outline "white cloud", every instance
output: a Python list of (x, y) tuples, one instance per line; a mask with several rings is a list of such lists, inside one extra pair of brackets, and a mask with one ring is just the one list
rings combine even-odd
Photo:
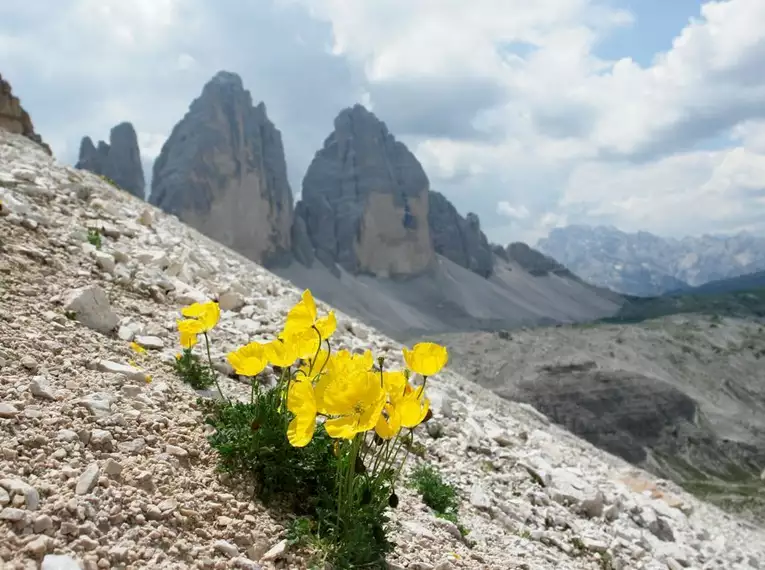
[(522, 205), (518, 206), (514, 206), (509, 202), (504, 200), (497, 203), (497, 211), (498, 213), (513, 219), (518, 219), (520, 220), (528, 218), (529, 212), (527, 208)]
[(765, 233), (762, 189), (765, 185), (765, 4), (762, 0), (706, 1), (695, 19), (678, 31), (670, 49), (645, 66), (628, 58), (608, 62), (597, 55), (599, 44), (633, 23), (633, 16), (603, 0), (384, 0), (263, 0), (251, 3), (223, 0), (214, 6), (199, 0), (74, 0), (0, 1), (0, 67), (32, 114), (35, 124), (57, 154), (72, 161), (82, 134), (103, 138), (115, 123), (131, 119), (138, 132), (144, 158), (156, 156), (164, 138), (209, 77), (221, 68), (239, 72), (256, 101), (265, 100), (271, 117), (283, 133), (293, 188), (298, 194), (301, 175), (341, 108), (359, 101), (373, 109), (422, 161), (434, 188), (445, 193), (461, 210), (478, 212), (490, 239), (502, 242), (539, 235), (559, 224), (595, 222), (673, 234), (749, 229)]
[[(379, 82), (488, 77), (505, 91), (504, 101), (477, 111), (471, 124), (500, 136), (481, 141), (423, 135), (414, 147), (434, 182), (449, 195), (488, 193), (488, 184), (497, 187), (489, 197), (480, 213), (514, 218), (511, 227), (496, 219), (485, 227), (501, 236), (522, 231), (536, 233), (563, 220), (601, 222), (668, 233), (696, 233), (716, 228), (751, 227), (765, 233), (765, 215), (759, 223), (751, 219), (752, 207), (761, 204), (757, 191), (765, 186), (763, 167), (765, 160), (765, 97), (765, 3), (760, 0), (732, 0), (704, 3), (699, 16), (678, 32), (671, 48), (645, 67), (628, 58), (607, 62), (596, 56), (595, 45), (618, 27), (633, 23), (630, 14), (587, 0), (548, 0), (532, 3), (519, 0), (431, 1), (407, 2), (408, 11), (396, 2), (373, 0), (351, 4), (342, 0), (311, 1), (314, 12), (332, 23), (335, 39), (334, 50), (363, 65), (374, 96), (374, 85)], [(708, 140), (738, 137), (729, 147), (711, 152), (693, 150)], [(531, 44), (512, 56), (502, 49), (503, 45)], [(521, 205), (530, 213), (524, 217), (515, 216)]]

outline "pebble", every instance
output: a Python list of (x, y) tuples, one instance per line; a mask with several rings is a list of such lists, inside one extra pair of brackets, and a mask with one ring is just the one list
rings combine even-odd
[(97, 463), (91, 463), (80, 476), (76, 484), (75, 493), (78, 495), (84, 495), (90, 493), (96, 485), (100, 473), (100, 469)]

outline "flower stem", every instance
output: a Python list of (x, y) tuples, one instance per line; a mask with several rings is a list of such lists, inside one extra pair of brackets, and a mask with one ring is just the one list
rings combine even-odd
[(206, 349), (208, 361), (209, 369), (217, 389), (222, 399), (227, 400), (231, 403), (224, 395), (219, 384), (217, 376), (217, 372), (213, 366), (211, 357), (209, 337), (206, 331), (203, 334), (205, 339)]

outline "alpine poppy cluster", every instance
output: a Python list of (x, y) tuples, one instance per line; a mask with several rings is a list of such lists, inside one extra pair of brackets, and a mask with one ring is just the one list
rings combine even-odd
[[(338, 470), (335, 478), (337, 517), (337, 524), (349, 530), (354, 510), (361, 504), (369, 505), (371, 495), (380, 496), (379, 509), (396, 505), (395, 485), (406, 458), (412, 430), (432, 416), (425, 388), (428, 379), (441, 371), (448, 361), (447, 349), (435, 343), (423, 342), (403, 350), (404, 369), (387, 369), (385, 357), (375, 357), (370, 350), (359, 354), (343, 350), (332, 350), (332, 336), (338, 327), (334, 310), (320, 317), (312, 293), (305, 289), (300, 300), (288, 312), (283, 330), (270, 342), (250, 342), (227, 354), (227, 360), (239, 376), (249, 377), (252, 385), (250, 406), (259, 401), (261, 387), (257, 378), (269, 365), (281, 376), (270, 394), (277, 395), (279, 417), (284, 418), (286, 443), (299, 453), (314, 440), (318, 430), (322, 430), (322, 441), (330, 437), (329, 452), (338, 458)], [(211, 371), (209, 333), (220, 320), (220, 308), (215, 301), (195, 303), (182, 309), (182, 318), (177, 323), (184, 355), (189, 355), (201, 335), (204, 339)], [(419, 374), (423, 381), (417, 385), (411, 381), (413, 374)], [(406, 448), (403, 459), (398, 456)]]
[(402, 352), (408, 369), (384, 371), (384, 360), (375, 360), (371, 351), (355, 355), (346, 350), (331, 351), (330, 338), (338, 326), (333, 310), (320, 318), (311, 291), (306, 290), (297, 304), (289, 311), (283, 330), (276, 339), (266, 343), (252, 342), (228, 354), (228, 360), (238, 375), (256, 376), (269, 364), (286, 371), (286, 407), (294, 416), (288, 427), (287, 437), (294, 447), (303, 447), (311, 441), (317, 426), (317, 417), (323, 418), (323, 427), (331, 438), (352, 440), (357, 434), (373, 431), (385, 441), (397, 436), (402, 428), (414, 428), (428, 416), (429, 401), (424, 394), (424, 384), (416, 388), (409, 383), (409, 376), (413, 371), (426, 378), (439, 372), (449, 359), (446, 349), (433, 343), (421, 343)]

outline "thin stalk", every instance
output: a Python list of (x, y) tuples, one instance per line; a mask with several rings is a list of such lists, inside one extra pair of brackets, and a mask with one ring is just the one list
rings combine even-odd
[(222, 399), (227, 400), (231, 403), (229, 399), (225, 397), (218, 382), (217, 373), (213, 366), (211, 357), (209, 337), (206, 331), (203, 334), (205, 339), (206, 349), (208, 359), (208, 363), (210, 371), (217, 389)]

